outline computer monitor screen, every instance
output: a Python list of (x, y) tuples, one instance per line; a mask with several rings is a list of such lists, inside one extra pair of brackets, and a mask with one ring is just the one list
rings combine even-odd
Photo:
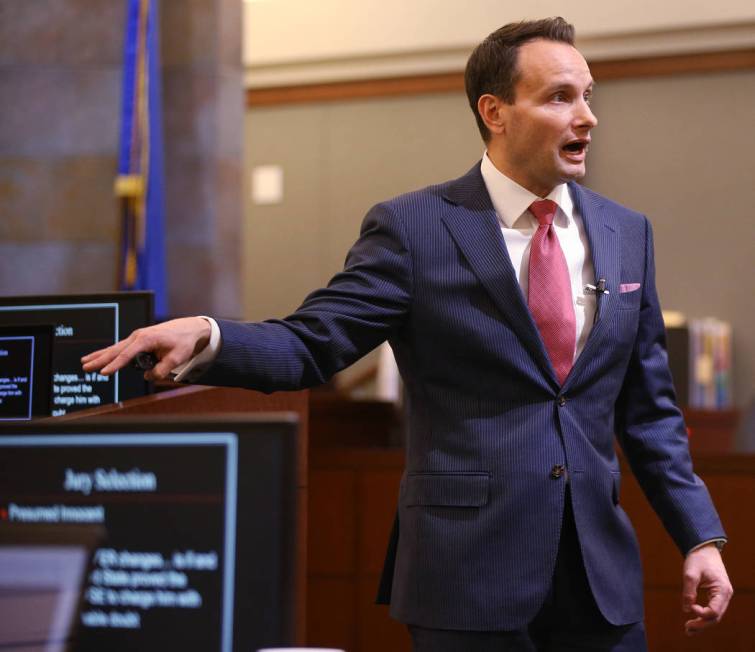
[(189, 418), (88, 420), (84, 421), (17, 423), (0, 429), (0, 520), (12, 523), (43, 523), (47, 525), (98, 524), (106, 530), (105, 541), (95, 550), (86, 583), (78, 636), (73, 648), (76, 652), (195, 650), (206, 652), (248, 652), (264, 646), (293, 644), (296, 531), (296, 421), (293, 415), (206, 418), (193, 416)]
[(0, 297), (0, 325), (54, 325), (54, 339), (52, 373), (52, 416), (59, 416), (70, 412), (142, 396), (149, 392), (149, 385), (137, 369), (127, 368), (111, 376), (83, 372), (79, 361), (83, 355), (112, 344), (129, 335), (133, 330), (153, 323), (153, 292), (120, 292), (108, 294), (6, 297)]
[(39, 416), (48, 416), (50, 412), (51, 376), (53, 333), (53, 327), (39, 325), (25, 326), (0, 326), (0, 421), (19, 420), (27, 420)]

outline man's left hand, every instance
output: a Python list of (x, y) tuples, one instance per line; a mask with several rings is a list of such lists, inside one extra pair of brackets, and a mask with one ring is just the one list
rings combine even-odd
[[(721, 621), (734, 591), (730, 582), (719, 551), (715, 544), (711, 543), (694, 550), (687, 555), (683, 568), (682, 608), (685, 613), (690, 613), (696, 617), (685, 622), (685, 631), (687, 635), (693, 635)], [(707, 596), (707, 605), (698, 604), (698, 590)]]

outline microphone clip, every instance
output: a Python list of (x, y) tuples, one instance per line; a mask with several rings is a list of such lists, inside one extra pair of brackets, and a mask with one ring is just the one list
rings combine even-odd
[(584, 292), (588, 294), (603, 295), (607, 295), (611, 293), (606, 287), (606, 281), (603, 277), (597, 281), (595, 285), (590, 284), (586, 284), (583, 289)]

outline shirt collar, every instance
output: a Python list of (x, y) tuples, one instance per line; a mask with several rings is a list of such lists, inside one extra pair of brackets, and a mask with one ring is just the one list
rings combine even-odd
[[(513, 228), (516, 222), (522, 217), (530, 223), (536, 223), (536, 219), (528, 211), (529, 206), (535, 201), (542, 199), (520, 185), (505, 175), (496, 168), (488, 156), (487, 151), (483, 155), (481, 166), (481, 173), (495, 210), (502, 224), (508, 228)], [(554, 188), (546, 198), (554, 201), (560, 208), (556, 216), (555, 220), (566, 227), (572, 219), (574, 208), (572, 199), (565, 183), (561, 183)]]

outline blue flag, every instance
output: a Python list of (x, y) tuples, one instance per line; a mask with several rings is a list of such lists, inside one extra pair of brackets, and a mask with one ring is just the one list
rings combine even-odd
[(157, 0), (128, 0), (124, 56), (119, 163), (115, 189), (121, 208), (121, 236), (118, 278), (119, 288), (125, 290), (153, 290), (155, 294), (155, 314), (158, 319), (165, 318), (168, 313), (165, 260), (164, 207), (164, 176), (160, 64), (159, 59), (159, 25)]

